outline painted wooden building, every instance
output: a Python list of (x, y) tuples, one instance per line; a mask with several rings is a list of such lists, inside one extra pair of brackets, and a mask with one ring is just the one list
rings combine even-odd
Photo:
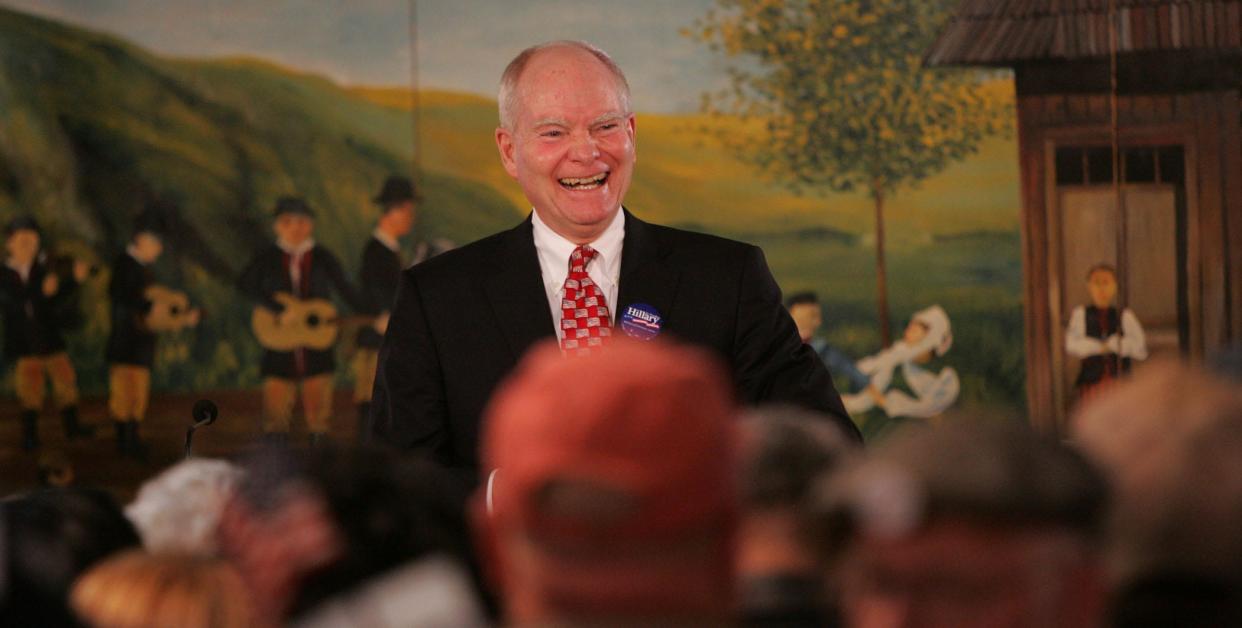
[[(1112, 0), (1091, 0), (964, 0), (925, 59), (929, 66), (984, 66), (1013, 68), (1016, 87), (1022, 207), (1021, 214), (1028, 408), (1031, 420), (1048, 431), (1063, 429), (1077, 363), (1063, 351), (1064, 331), (1071, 309), (1088, 300), (1084, 279), (1089, 266), (1103, 261), (1121, 270), (1122, 298), (1143, 322), (1153, 356), (1181, 354), (1195, 360), (1242, 339), (1242, 51), (1242, 0)], [(1117, 128), (1119, 189), (1113, 188), (1114, 118)], [(1115, 35), (1110, 36), (1110, 17), (1115, 18)]]

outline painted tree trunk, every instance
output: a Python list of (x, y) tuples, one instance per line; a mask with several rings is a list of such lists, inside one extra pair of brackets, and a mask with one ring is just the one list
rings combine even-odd
[(882, 186), (877, 183), (873, 187), (872, 194), (875, 205), (875, 215), (876, 281), (877, 309), (882, 347), (888, 347), (892, 340), (891, 334), (887, 286), (885, 251), (884, 245), (885, 239), (883, 211), (885, 196)]

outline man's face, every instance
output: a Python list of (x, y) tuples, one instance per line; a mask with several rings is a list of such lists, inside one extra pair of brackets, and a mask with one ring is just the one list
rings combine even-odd
[(385, 231), (398, 237), (406, 235), (411, 231), (415, 216), (413, 201), (407, 201), (399, 205), (393, 207), (386, 211), (381, 219), (382, 225)]
[(297, 246), (312, 236), (314, 224), (313, 220), (305, 215), (293, 213), (286, 213), (278, 216), (274, 224), (274, 229), (278, 239), (291, 246)]
[(24, 265), (32, 263), (38, 253), (40, 242), (40, 237), (37, 231), (27, 229), (20, 229), (11, 233), (6, 242), (6, 249), (9, 256), (14, 263)]
[(135, 257), (140, 261), (144, 263), (150, 263), (155, 261), (162, 254), (163, 248), (162, 240), (157, 236), (149, 232), (140, 232), (134, 238), (134, 243)]
[(809, 342), (822, 323), (822, 307), (817, 303), (799, 303), (790, 307), (789, 312), (795, 323), (798, 329), (799, 334), (803, 342)]
[(896, 627), (903, 626), (973, 628), (1060, 626), (1066, 628), (1097, 625), (1103, 602), (1102, 577), (1094, 562), (1084, 558), (1079, 545), (1064, 535), (1035, 529), (1006, 529), (960, 521), (941, 521), (907, 538), (896, 540), (860, 539), (843, 570), (845, 580), (842, 601), (848, 625), (860, 628)]
[(1099, 308), (1107, 308), (1112, 304), (1117, 292), (1116, 278), (1112, 272), (1106, 269), (1098, 269), (1090, 273), (1088, 280), (1088, 288), (1093, 304)]
[(516, 179), (541, 218), (553, 231), (574, 242), (587, 243), (598, 237), (614, 218), (630, 185), (635, 157), (635, 121), (616, 79), (600, 61), (585, 51), (572, 48), (552, 48), (537, 53), (528, 63), (514, 90), (515, 104), (512, 129), (498, 128), (495, 137), (504, 168)]

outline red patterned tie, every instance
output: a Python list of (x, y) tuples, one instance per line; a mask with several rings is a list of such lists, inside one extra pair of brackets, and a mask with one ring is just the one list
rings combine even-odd
[(586, 272), (586, 267), (598, 253), (587, 245), (577, 247), (570, 256), (569, 273), (564, 285), (560, 345), (565, 355), (584, 356), (604, 345), (611, 334), (609, 312), (605, 297)]

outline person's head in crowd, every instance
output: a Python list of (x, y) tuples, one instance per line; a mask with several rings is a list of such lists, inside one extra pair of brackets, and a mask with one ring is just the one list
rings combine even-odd
[(913, 314), (903, 333), (902, 342), (916, 353), (916, 362), (928, 362), (934, 357), (942, 356), (951, 348), (953, 340), (951, 321), (945, 311), (940, 305), (932, 305)]
[(121, 553), (99, 562), (79, 578), (72, 589), (71, 605), (80, 620), (93, 628), (250, 628), (259, 626), (251, 607), (252, 592), (248, 591), (233, 566), (221, 559), (187, 554), (153, 554), (138, 550)]
[(822, 324), (822, 308), (816, 293), (809, 291), (793, 293), (787, 298), (785, 304), (798, 329), (800, 337), (804, 343), (810, 342)]
[(1081, 406), (1072, 424), (1075, 442), (1108, 473), (1117, 489), (1116, 503), (1109, 532), (1110, 562), (1119, 592), (1119, 612), (1129, 613), (1139, 609), (1148, 617), (1182, 617), (1180, 625), (1242, 625), (1242, 450), (1242, 388), (1238, 381), (1197, 367), (1168, 362), (1148, 365), (1133, 377)]
[(405, 236), (411, 231), (415, 217), (415, 205), (418, 198), (413, 181), (406, 177), (400, 176), (390, 176), (384, 181), (380, 193), (374, 198), (374, 202), (380, 207), (381, 213), (377, 227), (389, 236), (395, 239)]
[(741, 451), (740, 480), (742, 510), (738, 539), (738, 571), (742, 612), (750, 625), (825, 625), (832, 613), (830, 601), (824, 599), (820, 577), (821, 571), (802, 515), (814, 485), (856, 455), (856, 445), (831, 422), (820, 415), (791, 406), (771, 406), (748, 412), (741, 423)]
[(9, 262), (20, 267), (31, 265), (36, 259), (40, 250), (41, 230), (34, 217), (27, 215), (19, 215), (8, 222), (5, 226), (5, 247), (7, 258)]
[(846, 469), (817, 488), (810, 515), (821, 537), (821, 546), (840, 572), (842, 608), (847, 625), (859, 628), (882, 626), (971, 627), (1049, 626), (1080, 628), (1099, 625), (1106, 605), (1106, 587), (1098, 545), (1107, 510), (1108, 488), (1103, 476), (1083, 457), (1060, 443), (1036, 435), (1023, 425), (988, 421), (951, 423), (939, 428), (910, 428), (885, 440), (856, 467)]
[(344, 594), (415, 559), (438, 553), (463, 558), (470, 548), (467, 526), (456, 494), (448, 490), (444, 471), (421, 459), (401, 460), (387, 450), (363, 448), (345, 450), (327, 447), (305, 452), (272, 446), (255, 451), (244, 464), (245, 474), (225, 507), (220, 524), (220, 551), (234, 562), (260, 605), (257, 610), (265, 620), (277, 622), (306, 615), (333, 597)]
[(142, 485), (136, 497), (125, 509), (125, 514), (135, 525), (147, 550), (154, 552), (170, 552), (213, 557), (217, 552), (217, 528), (221, 512), (242, 475), (241, 469), (228, 461), (202, 458), (193, 458), (174, 465)]
[(314, 230), (314, 212), (303, 198), (292, 196), (284, 196), (277, 200), (273, 213), (274, 219), (273, 228), (279, 244), (285, 248), (296, 249), (312, 238)]
[(605, 52), (585, 42), (555, 41), (528, 48), (513, 59), (503, 73), (498, 96), (500, 123), (494, 135), (504, 169), (519, 183), (540, 220), (560, 236), (580, 244), (594, 241), (615, 220), (631, 181), (635, 159), (635, 116), (631, 108), (628, 83), (620, 69)]
[(166, 213), (170, 209), (165, 205), (153, 204), (147, 208), (135, 219), (131, 239), (128, 250), (133, 257), (142, 264), (150, 264), (154, 262), (162, 255), (164, 248), (164, 239), (168, 229)]
[(514, 624), (683, 622), (698, 626), (724, 620), (734, 612), (732, 551), (737, 519), (735, 407), (723, 368), (698, 350), (655, 341), (648, 343), (620, 340), (601, 353), (568, 361), (553, 343), (532, 350), (494, 397), (487, 412), (481, 456), (485, 469), (496, 469), (490, 488), (479, 492), (472, 512), (489, 572), (499, 584), (507, 618)]
[(111, 496), (100, 490), (80, 488), (58, 488), (42, 490), (0, 501), (0, 546), (4, 563), (0, 568), (0, 626), (37, 626), (49, 628), (78, 625), (68, 605), (68, 594), (75, 579), (94, 563), (116, 552), (139, 546), (139, 537)]

